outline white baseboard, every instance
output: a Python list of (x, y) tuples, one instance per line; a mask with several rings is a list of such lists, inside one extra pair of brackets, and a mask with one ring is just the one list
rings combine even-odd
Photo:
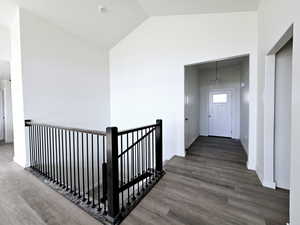
[(267, 181), (263, 181), (262, 183), (264, 187), (271, 188), (272, 189), (276, 189), (276, 183), (274, 182)]
[(248, 159), (247, 164), (247, 169), (249, 170), (256, 171), (256, 169), (254, 165), (250, 162), (249, 161)]
[(257, 175), (260, 181), (263, 186), (271, 189), (276, 189), (276, 183), (272, 181), (268, 181), (263, 178), (260, 173), (256, 172)]
[(23, 161), (25, 160), (20, 160), (19, 158), (15, 157), (14, 156), (13, 161), (19, 165), (20, 166), (24, 168), (28, 167), (30, 165), (27, 163)]

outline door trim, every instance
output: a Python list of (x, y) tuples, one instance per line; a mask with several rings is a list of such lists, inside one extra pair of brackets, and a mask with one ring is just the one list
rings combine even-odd
[[(280, 38), (274, 46), (273, 46), (265, 57), (265, 84), (263, 96), (264, 104), (264, 161), (263, 176), (262, 178), (258, 172), (258, 174), (263, 186), (268, 187), (274, 189), (276, 188), (275, 177), (275, 148), (274, 144), (275, 124), (275, 85), (276, 69), (275, 71), (276, 64), (275, 60), (276, 58), (276, 54), (293, 36), (293, 23)], [(293, 81), (293, 74), (292, 76), (292, 83)]]

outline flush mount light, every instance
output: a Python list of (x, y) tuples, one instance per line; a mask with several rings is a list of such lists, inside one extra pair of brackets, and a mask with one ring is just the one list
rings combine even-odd
[(99, 4), (98, 9), (99, 13), (104, 13), (106, 10), (104, 6), (100, 5)]

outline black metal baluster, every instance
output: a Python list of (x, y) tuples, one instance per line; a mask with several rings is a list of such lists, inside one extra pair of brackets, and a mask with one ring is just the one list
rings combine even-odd
[[(105, 189), (105, 194), (107, 195), (107, 184), (105, 184), (105, 188), (103, 185), (103, 191), (104, 207), (103, 205), (104, 209), (103, 212), (105, 216), (107, 213), (107, 196), (105, 196), (104, 195), (104, 191)], [(106, 162), (106, 157), (105, 152), (106, 154), (106, 148), (105, 137), (104, 135), (102, 139), (103, 147), (102, 145), (103, 155), (103, 165), (107, 165), (105, 164)], [(106, 176), (105, 174), (105, 179), (107, 179)], [(101, 178), (104, 179), (104, 176)]]
[(55, 129), (55, 156), (56, 172), (56, 182), (58, 185), (59, 181), (59, 175), (58, 160), (58, 155), (57, 140), (57, 129)]
[(38, 126), (38, 142), (39, 154), (39, 158), (40, 172), (42, 175), (43, 171), (42, 156), (41, 151), (41, 135), (40, 126)]
[(58, 154), (59, 152), (59, 162), (58, 160), (59, 164), (59, 168), (60, 174), (59, 172), (60, 180), (59, 178), (60, 182), (60, 186), (62, 186), (62, 169), (61, 156), (62, 152), (61, 151), (61, 129), (59, 129), (58, 132), (58, 144), (59, 148), (57, 149), (59, 149)]
[(35, 169), (35, 160), (36, 162), (35, 157), (35, 130), (34, 125), (31, 125), (32, 133), (32, 139), (33, 153), (33, 163), (32, 168)]
[[(123, 154), (120, 158), (121, 162), (121, 185), (124, 185), (123, 176)], [(123, 211), (125, 210), (124, 205), (124, 191), (122, 191), (121, 194), (121, 204), (122, 206), (121, 210)], [(120, 136), (121, 140), (120, 143), (121, 153), (123, 153), (123, 137), (122, 135)]]
[(37, 135), (36, 131), (36, 127), (34, 124), (32, 128), (33, 130), (33, 139), (34, 155), (34, 168), (36, 171), (37, 167), (37, 145), (36, 141), (37, 137), (36, 139)]
[(62, 155), (63, 155), (62, 148), (62, 143), (61, 139), (62, 131), (63, 130), (59, 129), (58, 136), (59, 152), (59, 157), (60, 173), (60, 185), (62, 188), (63, 184), (63, 170)]
[(75, 131), (73, 131), (73, 152), (72, 150), (73, 154), (73, 171), (74, 179), (74, 183), (73, 187), (74, 191), (73, 195), (75, 196), (77, 195), (76, 186), (76, 162), (75, 154), (76, 150), (75, 141)]
[(151, 177), (153, 181), (154, 179), (154, 164), (155, 166), (154, 161), (155, 157), (154, 156), (154, 145), (155, 147), (154, 142), (154, 129), (151, 134), (152, 140), (152, 163), (151, 167), (152, 171), (151, 170), (152, 174), (152, 176)]
[[(143, 138), (141, 141), (141, 147), (142, 161), (142, 174), (144, 174), (144, 165), (145, 167), (144, 162), (144, 143), (145, 145), (144, 140)], [(142, 190), (144, 191), (145, 190), (144, 185), (144, 178), (142, 181)], [(144, 130), (142, 130), (142, 136), (144, 136)]]
[(99, 150), (100, 152), (99, 145), (99, 135), (95, 136), (97, 137), (97, 176), (98, 190), (97, 188), (98, 194), (98, 211), (102, 210), (101, 209), (100, 202), (101, 197), (100, 199), (100, 160), (99, 156), (100, 158)]
[(60, 157), (60, 144), (59, 137), (60, 129), (57, 129), (56, 132), (56, 139), (57, 137), (56, 141), (57, 140), (56, 144), (57, 150), (57, 160), (58, 172), (58, 176), (57, 179), (58, 177), (57, 181), (58, 179), (57, 183), (59, 184), (60, 187), (61, 183), (61, 172)]
[(57, 184), (61, 183), (60, 182), (60, 172), (59, 157), (59, 137), (58, 139), (59, 133), (58, 135), (59, 131), (60, 130), (56, 129), (56, 135), (55, 133), (56, 143), (56, 153), (57, 157), (56, 155), (57, 162), (56, 160), (57, 168)]
[[(29, 165), (31, 169), (33, 164), (32, 162), (33, 160), (33, 156), (32, 152), (33, 154), (32, 147), (32, 137), (31, 130), (31, 126), (28, 127), (29, 137), (29, 144), (30, 158)], [(25, 126), (27, 126), (26, 123)]]
[(64, 142), (65, 144), (64, 139), (64, 130), (61, 130), (61, 143), (62, 159), (62, 185), (63, 183), (62, 187), (65, 188), (66, 188), (66, 183), (65, 168), (65, 147)]
[(43, 156), (42, 141), (42, 130), (40, 125), (39, 128), (39, 140), (40, 154), (40, 158), (41, 170), (41, 174), (44, 174), (44, 169), (43, 160)]
[[(147, 174), (148, 168), (148, 134), (145, 138), (145, 146), (146, 144), (145, 149), (145, 164), (146, 166), (145, 171)], [(148, 178), (146, 175), (146, 189), (148, 186)], [(149, 129), (147, 129), (145, 130), (146, 134), (149, 132)]]
[(47, 172), (47, 177), (49, 180), (50, 176), (50, 170), (49, 165), (50, 167), (49, 160), (49, 152), (48, 137), (48, 127), (45, 126), (44, 128), (45, 130), (45, 144), (46, 156)]
[(37, 126), (34, 126), (35, 132), (35, 136), (34, 134), (35, 140), (35, 169), (39, 171), (39, 161), (38, 146), (38, 130)]
[[(137, 145), (137, 162), (138, 176), (142, 175), (141, 174), (140, 167), (140, 142), (138, 142)], [(138, 183), (138, 195), (140, 195), (140, 180)], [(140, 136), (139, 138), (139, 131), (137, 131), (137, 138), (139, 141)]]
[[(128, 150), (126, 154), (127, 156), (127, 182), (128, 184), (130, 180), (129, 178), (130, 174), (129, 165), (129, 152)], [(127, 204), (130, 205), (130, 188), (126, 189), (128, 190), (127, 192), (128, 196), (127, 200), (128, 200)], [(129, 141), (128, 132), (126, 135), (126, 143), (127, 141), (126, 149), (128, 149), (129, 145)]]
[[(134, 163), (135, 165), (134, 160), (134, 146), (131, 150), (132, 166), (132, 180), (135, 179), (135, 174), (134, 165), (135, 167)], [(136, 199), (135, 194), (135, 184), (132, 185), (133, 189), (132, 187), (133, 191), (133, 195), (132, 199), (134, 200)], [(132, 145), (134, 142), (134, 132), (131, 133), (132, 139)]]
[(91, 134), (91, 143), (92, 159), (92, 163), (91, 161), (92, 165), (92, 208), (95, 208), (95, 193), (94, 188), (95, 190), (94, 181), (94, 136), (95, 135)]
[(80, 189), (81, 191), (80, 184), (80, 168), (79, 168), (80, 166), (79, 161), (80, 157), (79, 150), (80, 146), (79, 148), (79, 132), (77, 132), (77, 166), (78, 182), (78, 198), (81, 198), (81, 194)]
[(30, 152), (30, 167), (33, 168), (34, 168), (34, 156), (33, 141), (33, 128), (30, 124), (29, 129), (29, 136)]
[[(148, 163), (147, 172), (150, 173), (151, 171), (151, 129), (153, 128), (149, 128), (149, 133), (147, 137), (148, 139), (148, 147), (147, 151), (148, 157)], [(148, 178), (148, 183), (152, 184), (151, 183), (151, 178), (150, 176), (146, 178)]]
[(87, 154), (87, 204), (91, 204), (90, 199), (89, 190), (90, 192), (89, 187), (90, 184), (89, 179), (90, 181), (89, 176), (89, 171), (90, 173), (89, 166), (89, 154), (88, 150), (89, 150), (88, 138), (88, 134), (86, 134), (86, 144), (87, 148), (86, 146)]
[[(138, 161), (137, 154), (137, 145), (134, 146), (134, 152), (135, 162), (134, 166), (135, 164), (135, 176), (138, 177), (138, 169), (137, 165)], [(135, 142), (139, 141), (138, 140), (138, 136), (136, 131), (136, 141)]]
[(51, 143), (51, 133), (50, 135), (51, 128), (47, 127), (47, 141), (48, 145), (49, 157), (49, 178), (51, 182), (52, 180), (52, 175), (53, 177), (52, 170), (52, 158)]
[(51, 128), (51, 141), (52, 157), (52, 161), (53, 173), (53, 177), (52, 181), (54, 184), (56, 175), (55, 164), (55, 155), (54, 140), (54, 128)]
[(71, 152), (72, 154), (71, 138), (71, 131), (67, 132), (69, 133), (69, 164), (70, 180), (70, 190), (71, 194), (73, 192), (73, 188), (72, 177), (73, 176), (72, 173), (72, 157)]
[(65, 145), (65, 161), (66, 177), (66, 191), (70, 190), (69, 189), (69, 180), (68, 165), (68, 141), (67, 130), (65, 130), (65, 141), (64, 139)]
[(53, 128), (49, 128), (49, 142), (50, 156), (51, 159), (50, 160), (51, 167), (50, 165), (51, 173), (51, 179), (50, 177), (51, 182), (54, 182), (55, 178), (54, 157), (53, 139)]
[(51, 172), (51, 154), (49, 140), (49, 129), (47, 125), (46, 130), (46, 135), (47, 151), (47, 155), (48, 161), (47, 159), (48, 167), (48, 177), (50, 181), (51, 179), (51, 175), (52, 177)]
[(82, 201), (85, 201), (86, 200), (85, 195), (85, 179), (84, 164), (84, 133), (81, 133), (81, 137), (82, 141), (81, 139), (82, 145), (82, 174), (83, 188), (82, 187), (83, 191), (82, 197), (83, 197)]
[(45, 177), (48, 177), (48, 173), (47, 162), (47, 156), (46, 152), (47, 154), (46, 143), (46, 139), (45, 130), (45, 126), (42, 127), (43, 131), (43, 141), (44, 157), (44, 162), (45, 168), (44, 166), (45, 170)]
[(44, 174), (44, 170), (43, 159), (42, 142), (42, 137), (41, 126), (39, 126), (39, 149), (40, 159), (39, 159), (41, 167), (41, 174)]

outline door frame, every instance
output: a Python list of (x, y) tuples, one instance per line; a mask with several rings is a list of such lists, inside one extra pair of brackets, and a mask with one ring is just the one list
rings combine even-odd
[[(258, 112), (257, 108), (258, 104), (258, 73), (257, 68), (258, 64), (257, 57), (257, 51), (247, 51), (239, 54), (225, 55), (218, 57), (213, 57), (204, 59), (196, 59), (192, 60), (192, 63), (187, 63), (183, 65), (182, 70), (182, 75), (183, 73), (182, 80), (183, 81), (182, 88), (182, 109), (183, 115), (181, 118), (183, 130), (184, 126), (185, 119), (184, 114), (185, 100), (184, 95), (185, 97), (185, 81), (184, 77), (185, 73), (184, 67), (192, 65), (201, 64), (235, 58), (245, 56), (249, 56), (249, 130), (249, 142), (248, 147), (249, 151), (248, 154), (247, 169), (256, 171), (257, 159), (257, 142)], [(182, 146), (182, 151), (179, 155), (185, 156), (184, 140)], [(184, 139), (184, 131), (181, 134), (183, 141)]]
[[(280, 38), (274, 46), (270, 50), (267, 54), (265, 58), (265, 77), (264, 100), (264, 169), (264, 177), (260, 178), (264, 186), (274, 189), (276, 188), (275, 175), (275, 113), (275, 93), (276, 63), (276, 55), (283, 46), (293, 37), (294, 29), (292, 24)], [(292, 84), (293, 82), (293, 74), (292, 76)]]
[[(5, 93), (5, 89), (1, 88), (0, 87), (0, 91), (2, 95), (2, 97), (0, 94), (0, 107), (2, 107), (2, 115), (1, 114), (1, 110), (0, 112), (0, 121), (1, 119), (3, 123), (1, 127), (1, 122), (0, 125), (0, 130), (2, 130), (3, 136), (2, 140), (0, 137), (0, 141), (6, 142), (6, 119), (5, 121), (6, 117), (6, 110)], [(1, 117), (2, 116), (2, 119)]]
[(235, 108), (235, 104), (233, 100), (234, 98), (235, 100), (234, 89), (230, 88), (225, 88), (223, 89), (210, 89), (209, 92), (208, 99), (208, 113), (207, 117), (208, 121), (208, 136), (212, 136), (210, 134), (210, 118), (209, 116), (211, 112), (211, 93), (216, 93), (220, 92), (227, 93), (225, 92), (230, 93), (230, 110), (231, 122), (230, 120), (231, 128), (231, 133), (230, 138), (233, 138), (233, 131), (232, 133), (233, 125), (233, 109)]

